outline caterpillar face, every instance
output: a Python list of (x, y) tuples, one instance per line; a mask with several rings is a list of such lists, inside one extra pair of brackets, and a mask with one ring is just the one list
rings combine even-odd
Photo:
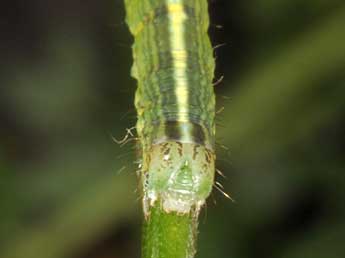
[(180, 213), (186, 213), (193, 209), (199, 210), (212, 189), (214, 173), (214, 166), (215, 156), (212, 151), (199, 144), (174, 142), (172, 141), (153, 145), (152, 149), (144, 162), (147, 162), (143, 172), (145, 174), (143, 183), (144, 185), (144, 208), (147, 213), (148, 207), (159, 200), (164, 210), (168, 211), (174, 211)]

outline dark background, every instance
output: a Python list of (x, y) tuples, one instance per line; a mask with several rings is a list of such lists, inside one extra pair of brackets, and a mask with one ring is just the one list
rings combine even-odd
[[(64, 0), (56, 1), (36, 0), (26, 1), (1, 1), (0, 36), (0, 258), (97, 258), (140, 257), (140, 228), (142, 217), (137, 192), (135, 143), (131, 142), (121, 148), (110, 137), (120, 138), (135, 124), (136, 116), (133, 104), (136, 83), (130, 76), (132, 38), (124, 22), (124, 6), (121, 0), (91, 1)], [(211, 21), (210, 34), (214, 46), (227, 43), (215, 50), (217, 63), (216, 80), (224, 75), (224, 80), (216, 87), (217, 107), (224, 110), (217, 115), (218, 167), (228, 179), (216, 178), (237, 202), (231, 202), (215, 189), (200, 217), (200, 230), (197, 257), (276, 258), (345, 258), (344, 238), (345, 234), (344, 126), (345, 102), (345, 6), (344, 0), (260, 0), (248, 1), (212, 0), (210, 4)]]

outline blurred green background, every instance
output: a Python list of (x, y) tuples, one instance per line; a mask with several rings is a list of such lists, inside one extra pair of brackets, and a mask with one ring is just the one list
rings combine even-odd
[[(59, 1), (23, 1), (15, 0), (2, 3), (0, 52), (2, 60), (0, 86), (0, 258), (97, 258), (140, 257), (140, 228), (142, 217), (136, 187), (136, 153), (133, 141), (120, 148), (110, 137), (121, 138), (135, 124), (136, 118), (133, 102), (136, 83), (130, 76), (132, 38), (124, 22), (124, 6), (121, 0), (93, 1), (63, 0)], [(259, 0), (249, 1), (211, 0), (210, 5), (211, 20), (210, 33), (214, 45), (227, 44), (216, 49), (217, 64), (216, 79), (224, 75), (224, 80), (216, 87), (217, 107), (224, 110), (217, 115), (218, 167), (226, 176), (216, 178), (237, 202), (233, 203), (215, 190), (200, 218), (200, 230), (197, 257), (276, 258), (345, 258), (344, 238), (345, 234), (344, 126), (345, 102), (345, 6), (344, 0)]]

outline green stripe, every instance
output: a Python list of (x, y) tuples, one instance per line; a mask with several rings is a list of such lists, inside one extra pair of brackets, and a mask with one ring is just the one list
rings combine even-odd
[[(211, 44), (207, 35), (208, 21), (206, 1), (192, 1), (193, 7), (189, 7), (189, 17), (187, 27), (186, 39), (187, 47), (192, 53), (190, 53), (191, 58), (188, 59), (188, 66), (195, 72), (188, 72), (188, 82), (191, 92), (196, 92), (196, 94), (189, 94), (189, 101), (191, 108), (189, 116), (191, 121), (202, 124), (206, 131), (204, 132), (207, 138), (205, 141), (214, 145), (214, 138), (213, 131), (214, 123), (215, 103), (212, 82), (213, 76), (214, 62)], [(199, 16), (205, 16), (205, 18), (200, 21)], [(198, 40), (190, 40), (193, 38)]]

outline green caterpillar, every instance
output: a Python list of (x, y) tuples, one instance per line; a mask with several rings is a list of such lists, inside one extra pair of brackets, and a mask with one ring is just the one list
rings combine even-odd
[(141, 180), (144, 194), (143, 199), (144, 213), (147, 218), (150, 214), (150, 208), (158, 203), (165, 212), (174, 212), (178, 214), (186, 214), (193, 210), (198, 213), (212, 189), (214, 180), (215, 162), (215, 153), (214, 149), (215, 141), (215, 97), (212, 83), (214, 74), (214, 63), (213, 50), (207, 33), (209, 22), (207, 0), (125, 0), (127, 16), (126, 20), (134, 37), (132, 76), (138, 80), (138, 86), (135, 97), (135, 104), (138, 116), (136, 128), (141, 143), (142, 155)]

